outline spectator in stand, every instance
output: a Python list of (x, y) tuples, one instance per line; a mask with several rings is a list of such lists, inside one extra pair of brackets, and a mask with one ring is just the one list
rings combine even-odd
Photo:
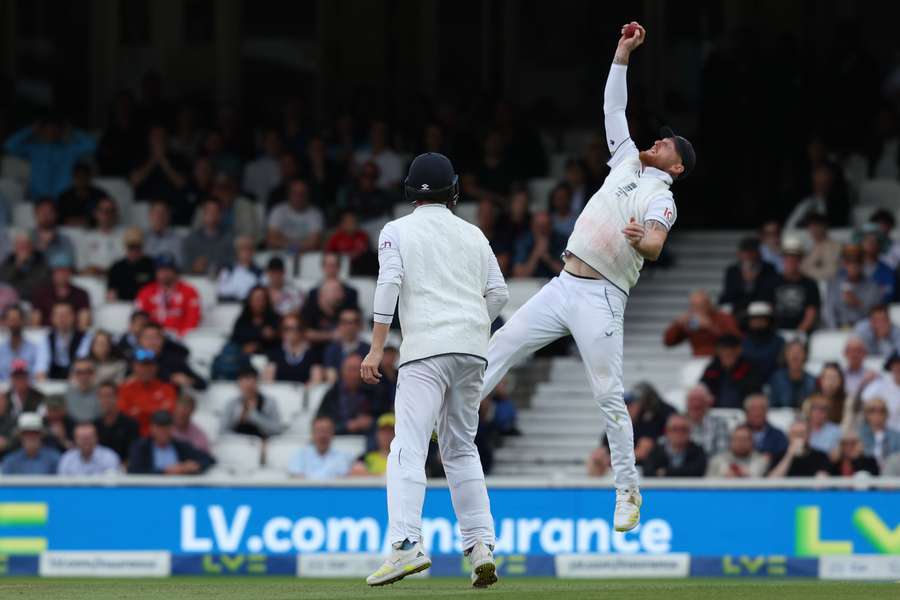
[(509, 162), (501, 133), (493, 129), (487, 133), (484, 140), (482, 157), (476, 172), (478, 180), (483, 188), (489, 192), (503, 196), (507, 195), (515, 178), (513, 167)]
[(346, 356), (341, 366), (340, 375), (337, 381), (326, 394), (319, 409), (318, 414), (328, 416), (333, 422), (335, 426), (335, 432), (340, 435), (347, 434), (369, 434), (373, 424), (373, 410), (375, 402), (375, 388), (363, 383), (360, 372), (362, 357), (358, 355), (353, 354)]
[(116, 350), (125, 360), (130, 362), (133, 358), (135, 350), (139, 347), (138, 338), (140, 333), (147, 324), (151, 322), (149, 314), (142, 310), (137, 309), (132, 312), (130, 317), (127, 331), (121, 335), (116, 344)]
[(74, 447), (63, 454), (58, 465), (58, 474), (65, 476), (87, 476), (112, 474), (120, 471), (120, 458), (112, 449), (99, 445), (97, 431), (93, 423), (79, 423), (74, 429)]
[(172, 429), (172, 437), (176, 440), (184, 442), (205, 453), (210, 453), (210, 446), (208, 437), (197, 425), (192, 422), (192, 417), (196, 409), (196, 402), (193, 396), (183, 392), (178, 398), (172, 413), (173, 424)]
[(11, 305), (3, 313), (3, 325), (6, 330), (8, 339), (0, 342), (0, 381), (5, 381), (9, 379), (12, 372), (13, 363), (19, 360), (23, 362), (27, 371), (33, 374), (37, 380), (43, 380), (47, 374), (49, 356), (43, 352), (43, 344), (35, 344), (24, 337), (25, 313), (20, 305)]
[(227, 230), (222, 222), (222, 210), (219, 201), (213, 198), (208, 198), (201, 204), (200, 224), (192, 230), (185, 238), (182, 251), (186, 268), (189, 273), (199, 275), (211, 275), (234, 260), (234, 238)]
[(99, 416), (100, 412), (99, 402), (96, 385), (96, 370), (92, 361), (88, 358), (82, 358), (75, 361), (71, 371), (72, 376), (69, 381), (67, 390), (64, 397), (67, 414), (77, 422), (92, 421)]
[(723, 418), (713, 415), (710, 411), (714, 402), (714, 398), (707, 388), (701, 384), (697, 384), (689, 390), (686, 396), (686, 407), (685, 416), (690, 426), (690, 437), (691, 441), (702, 447), (708, 457), (723, 451), (728, 447), (730, 434), (728, 424)]
[(810, 447), (828, 454), (835, 450), (841, 437), (841, 427), (829, 420), (830, 403), (828, 399), (818, 394), (814, 394), (805, 400), (802, 406), (802, 413), (808, 426)]
[(125, 461), (128, 457), (128, 453), (131, 446), (139, 437), (139, 423), (134, 419), (121, 413), (119, 409), (117, 386), (109, 381), (100, 384), (97, 391), (100, 410), (100, 415), (94, 422), (100, 444), (111, 449), (117, 454), (121, 461)]
[(128, 90), (121, 90), (116, 95), (110, 107), (107, 127), (100, 138), (96, 154), (96, 158), (101, 172), (109, 176), (127, 177), (132, 167), (140, 161), (145, 150), (143, 123), (139, 121), (136, 111), (134, 98)]
[(210, 455), (195, 448), (188, 443), (175, 439), (173, 433), (173, 421), (171, 413), (164, 410), (159, 410), (153, 413), (149, 429), (149, 436), (138, 440), (130, 447), (128, 466), (128, 474), (182, 475), (196, 475), (204, 472), (215, 462)]
[(565, 166), (564, 179), (571, 191), (571, 205), (573, 214), (577, 217), (581, 212), (595, 191), (593, 184), (588, 182), (588, 172), (587, 167), (582, 160), (574, 159), (568, 159)]
[(783, 270), (782, 239), (782, 232), (781, 225), (778, 221), (772, 220), (764, 223), (760, 229), (760, 240), (759, 249), (761, 259), (772, 266), (779, 275)]
[(16, 430), (18, 413), (10, 400), (9, 395), (0, 392), (0, 456), (4, 455), (10, 447), (13, 441)]
[(48, 444), (62, 452), (74, 447), (73, 435), (76, 422), (66, 411), (66, 404), (63, 396), (51, 395), (44, 400), (44, 420), (47, 433), (44, 444)]
[(343, 210), (354, 213), (363, 223), (371, 222), (390, 214), (392, 207), (392, 201), (388, 192), (377, 187), (377, 182), (380, 176), (380, 170), (374, 162), (369, 161), (362, 165), (352, 183), (342, 189), (339, 204)]
[(764, 394), (753, 394), (744, 401), (745, 422), (752, 432), (754, 449), (766, 456), (771, 466), (773, 457), (781, 455), (786, 449), (789, 441), (783, 432), (769, 423), (768, 416), (769, 402)]
[(160, 379), (174, 385), (182, 390), (193, 389), (200, 391), (205, 390), (207, 386), (207, 382), (188, 365), (189, 350), (181, 344), (167, 338), (159, 324), (149, 323), (142, 328), (138, 337), (138, 346), (144, 349), (148, 350), (156, 356), (157, 374)]
[(789, 443), (783, 456), (771, 470), (768, 476), (772, 478), (791, 477), (807, 477), (827, 475), (831, 469), (831, 462), (826, 454), (809, 446), (809, 429), (805, 421), (797, 421), (791, 425), (788, 435)]
[(278, 256), (272, 256), (267, 264), (264, 279), (264, 284), (268, 293), (270, 301), (275, 311), (282, 317), (292, 313), (298, 313), (303, 303), (303, 293), (286, 279), (284, 260)]
[(771, 305), (765, 302), (753, 302), (747, 307), (744, 325), (745, 335), (742, 341), (742, 353), (756, 368), (762, 381), (767, 381), (778, 367), (778, 362), (782, 355), (785, 344), (784, 340), (774, 327), (773, 311)]
[(308, 299), (301, 310), (300, 317), (308, 326), (307, 337), (319, 352), (323, 352), (326, 345), (334, 339), (334, 332), (337, 327), (339, 315), (344, 308), (355, 306), (350, 304), (347, 300), (343, 286), (337, 280), (328, 279), (319, 288), (311, 291)]
[(17, 415), (23, 412), (36, 412), (40, 413), (44, 412), (43, 404), (45, 397), (43, 393), (33, 386), (29, 377), (29, 368), (27, 362), (20, 357), (12, 361), (9, 371), (9, 387), (3, 394), (6, 398), (14, 414)]
[[(338, 186), (344, 175), (344, 170), (328, 156), (327, 148), (323, 139), (320, 135), (312, 135), (308, 141), (302, 167), (303, 176), (310, 186), (310, 192), (313, 203), (328, 210), (332, 207), (337, 194)], [(331, 220), (335, 216), (333, 212), (329, 210), (327, 215)]]
[(554, 231), (550, 215), (545, 212), (539, 212), (532, 216), (530, 231), (526, 232), (515, 239), (513, 249), (513, 277), (537, 277), (548, 278), (556, 276), (562, 268), (561, 255), (565, 249), (566, 239)]
[(73, 168), (83, 156), (93, 153), (96, 148), (96, 143), (90, 135), (79, 130), (73, 130), (71, 126), (56, 115), (46, 116), (33, 125), (20, 130), (6, 140), (3, 147), (3, 151), (27, 160), (30, 164), (30, 194), (31, 198), (57, 197), (70, 185)]
[(844, 374), (839, 364), (835, 362), (829, 362), (824, 364), (817, 381), (817, 391), (829, 402), (828, 415), (829, 422), (840, 424), (846, 420), (852, 418), (852, 399), (847, 397)]
[(309, 189), (307, 183), (301, 179), (295, 179), (290, 182), (287, 202), (282, 203), (272, 209), (268, 219), (268, 228), (267, 243), (269, 248), (290, 250), (292, 252), (304, 252), (318, 249), (320, 245), (324, 226), (323, 215), (319, 209), (309, 204)]
[(180, 155), (174, 152), (169, 148), (167, 131), (163, 126), (157, 124), (150, 127), (147, 136), (147, 150), (143, 161), (131, 171), (129, 178), (131, 184), (135, 191), (135, 197), (139, 200), (155, 198), (164, 198), (175, 204), (181, 198), (188, 182), (187, 174), (189, 170), (188, 162)]
[(572, 189), (567, 183), (559, 183), (551, 192), (549, 198), (548, 212), (551, 216), (554, 234), (568, 239), (572, 232), (579, 213), (573, 210)]
[(278, 205), (287, 201), (289, 193), (290, 183), (299, 177), (300, 173), (298, 160), (296, 156), (290, 152), (283, 152), (279, 158), (280, 183), (274, 188), (270, 192), (266, 200), (266, 214), (270, 214), (272, 209)]
[(16, 231), (11, 236), (13, 243), (13, 251), (5, 260), (0, 267), (0, 280), (13, 287), (21, 298), (25, 299), (30, 298), (35, 289), (46, 282), (49, 277), (49, 271), (42, 253), (35, 250), (30, 236), (25, 231)]
[(885, 373), (866, 387), (862, 392), (861, 396), (864, 406), (874, 398), (880, 398), (888, 408), (888, 428), (900, 430), (900, 354), (894, 352), (886, 361), (884, 367)]
[(291, 460), (287, 470), (291, 477), (319, 480), (337, 479), (348, 475), (352, 464), (352, 458), (335, 449), (332, 444), (335, 433), (335, 427), (333, 422), (328, 416), (317, 416), (313, 422), (312, 427), (311, 443), (297, 452)]
[(125, 257), (113, 263), (107, 274), (107, 300), (112, 302), (119, 301), (134, 301), (140, 289), (151, 282), (155, 276), (155, 264), (153, 259), (144, 253), (144, 244), (143, 235), (140, 229), (132, 226), (123, 233), (123, 244), (125, 248)]
[(325, 252), (322, 256), (321, 262), (322, 280), (318, 287), (312, 289), (309, 293), (307, 304), (318, 304), (318, 299), (319, 291), (324, 283), (328, 281), (335, 281), (339, 283), (343, 291), (343, 303), (340, 308), (351, 307), (358, 307), (358, 293), (356, 289), (344, 282), (341, 276), (341, 256), (335, 253)]
[(176, 388), (172, 385), (161, 380), (158, 376), (157, 357), (152, 351), (140, 347), (135, 353), (133, 367), (133, 375), (119, 387), (119, 410), (126, 415), (135, 419), (139, 424), (141, 436), (148, 434), (151, 416), (158, 411), (166, 411), (171, 412), (174, 408), (177, 396)]
[(79, 268), (83, 273), (95, 275), (104, 275), (113, 263), (122, 258), (125, 254), (122, 237), (123, 229), (118, 226), (118, 208), (115, 201), (107, 195), (98, 200), (94, 214), (95, 228), (86, 233), (83, 242), (79, 247), (80, 253), (78, 261)]
[(153, 321), (163, 326), (166, 330), (174, 332), (181, 336), (197, 327), (201, 320), (201, 309), (199, 295), (194, 287), (180, 280), (174, 255), (161, 253), (156, 259), (156, 280), (142, 288), (138, 294), (136, 304), (138, 309), (148, 314)]
[(804, 275), (818, 281), (829, 281), (837, 274), (842, 250), (840, 243), (828, 237), (827, 219), (823, 214), (813, 213), (806, 218), (806, 227), (812, 245), (801, 263), (801, 270)]
[(816, 388), (816, 381), (814, 377), (805, 371), (807, 356), (805, 347), (802, 342), (794, 340), (785, 345), (785, 366), (777, 370), (770, 378), (768, 384), (770, 388), (769, 397), (771, 406), (778, 407), (800, 408), (803, 400), (812, 394)]
[(270, 193), (281, 182), (279, 159), (283, 152), (283, 143), (279, 132), (274, 129), (268, 129), (263, 134), (262, 153), (259, 157), (245, 165), (243, 172), (243, 180), (242, 187), (253, 195), (257, 203), (265, 203)]
[(504, 274), (509, 272), (512, 249), (512, 237), (508, 228), (498, 223), (500, 209), (497, 203), (491, 199), (485, 198), (479, 202), (477, 214), (477, 224), (488, 240), (492, 250), (497, 258), (498, 264)]
[(88, 227), (91, 223), (91, 215), (94, 214), (96, 203), (107, 194), (101, 189), (91, 184), (91, 168), (87, 164), (79, 163), (74, 167), (72, 177), (72, 186), (62, 193), (57, 200), (58, 216), (59, 224), (71, 227)]
[(700, 382), (704, 384), (715, 398), (715, 406), (721, 408), (737, 408), (741, 407), (746, 397), (761, 390), (761, 380), (756, 367), (742, 354), (741, 341), (736, 335), (724, 335), (717, 340), (714, 357), (705, 369)]
[(690, 425), (687, 419), (677, 414), (672, 414), (666, 422), (665, 435), (642, 463), (644, 477), (701, 477), (706, 473), (707, 459), (704, 449), (690, 440)]
[(253, 435), (264, 439), (280, 434), (288, 428), (282, 421), (277, 402), (259, 392), (258, 373), (252, 366), (247, 365), (238, 372), (237, 382), (240, 395), (232, 400), (225, 411), (224, 425), (226, 430), (245, 435)]
[(507, 381), (504, 377), (482, 402), (487, 404), (489, 432), (501, 435), (522, 435), (517, 426), (517, 410), (515, 404), (509, 396)]
[(868, 353), (874, 356), (888, 356), (892, 353), (900, 350), (900, 328), (891, 322), (887, 305), (878, 305), (869, 310), (869, 319), (858, 322), (853, 331), (863, 342)]
[(716, 341), (722, 335), (731, 335), (740, 336), (740, 331), (737, 322), (731, 314), (717, 309), (705, 291), (698, 290), (691, 293), (689, 300), (689, 309), (671, 323), (664, 333), (662, 342), (669, 347), (678, 345), (687, 339), (691, 346), (693, 356), (697, 357), (713, 355)]
[(530, 201), (527, 190), (520, 189), (513, 192), (510, 196), (507, 223), (510, 239), (511, 253), (514, 252), (516, 241), (521, 237), (526, 235), (530, 232), (531, 228), (532, 215), (530, 205)]
[(218, 273), (217, 292), (219, 301), (228, 302), (242, 302), (251, 290), (259, 286), (263, 276), (262, 270), (254, 263), (254, 243), (252, 238), (248, 236), (240, 236), (234, 241), (235, 259), (233, 263), (225, 266)]
[(76, 257), (75, 248), (68, 236), (61, 233), (58, 228), (58, 220), (56, 207), (53, 198), (45, 198), (37, 201), (34, 206), (35, 230), (32, 236), (34, 248), (41, 253), (48, 262), (57, 257), (62, 257), (74, 264)]
[(895, 270), (900, 266), (900, 242), (896, 241), (892, 241), (892, 233), (896, 223), (894, 215), (891, 211), (884, 209), (877, 209), (870, 218), (869, 222), (877, 225), (880, 231), (882, 239), (885, 240), (884, 250), (879, 260), (888, 266), (890, 269)]
[(335, 340), (326, 346), (323, 355), (323, 365), (325, 369), (325, 378), (328, 383), (334, 383), (338, 378), (338, 372), (347, 356), (353, 354), (364, 356), (368, 354), (370, 347), (368, 343), (361, 339), (360, 335), (362, 330), (362, 314), (357, 308), (347, 308), (340, 311), (337, 328), (335, 332)]
[(775, 285), (773, 307), (776, 327), (780, 329), (795, 330), (808, 335), (818, 323), (821, 301), (818, 286), (815, 281), (803, 275), (800, 270), (800, 265), (803, 255), (803, 246), (799, 239), (789, 238), (783, 242), (783, 271)]
[(879, 464), (875, 458), (864, 454), (862, 441), (856, 430), (852, 428), (848, 428), (843, 431), (839, 444), (835, 450), (834, 457), (831, 462), (830, 474), (834, 476), (853, 476), (861, 472), (866, 472), (870, 475), (877, 476), (880, 472)]
[(380, 174), (377, 184), (378, 189), (392, 191), (398, 188), (399, 184), (404, 175), (405, 164), (398, 154), (390, 146), (389, 135), (386, 123), (380, 120), (373, 120), (370, 127), (368, 147), (357, 151), (354, 156), (355, 165), (361, 165), (369, 161), (373, 162), (378, 166)]
[(202, 133), (198, 128), (196, 122), (196, 114), (193, 106), (187, 103), (184, 103), (176, 109), (175, 122), (173, 133), (170, 142), (170, 146), (175, 152), (180, 154), (188, 159), (194, 158), (200, 150), (202, 142)]
[(756, 301), (762, 301), (772, 303), (774, 299), (774, 289), (778, 283), (779, 277), (772, 265), (762, 260), (760, 253), (760, 242), (755, 238), (745, 238), (740, 243), (738, 250), (738, 262), (728, 267), (725, 274), (722, 294), (719, 299), (719, 304), (730, 304), (732, 308), (732, 313), (738, 315), (743, 312), (750, 303)]
[(264, 373), (264, 380), (269, 382), (274, 381), (290, 381), (312, 385), (320, 383), (324, 380), (324, 376), (320, 356), (307, 341), (305, 324), (295, 315), (286, 315), (281, 322), (281, 346), (271, 351), (268, 355), (269, 362)]
[(587, 460), (587, 476), (593, 478), (612, 478), (611, 471), (611, 459), (609, 450), (605, 445), (601, 445), (592, 451)]
[(155, 200), (150, 203), (148, 217), (149, 224), (144, 241), (144, 248), (147, 255), (153, 258), (163, 254), (169, 254), (173, 255), (177, 264), (183, 266), (184, 264), (182, 253), (184, 241), (182, 236), (171, 228), (171, 212), (168, 204), (163, 200)]
[(900, 452), (900, 431), (887, 427), (888, 409), (886, 403), (880, 398), (876, 397), (869, 400), (863, 410), (863, 420), (859, 427), (859, 435), (863, 445), (863, 450), (866, 455), (874, 457), (881, 466), (885, 461), (890, 455)]
[(361, 456), (352, 467), (349, 474), (353, 476), (382, 476), (386, 474), (387, 466), (387, 459), (390, 451), (390, 447), (395, 435), (395, 416), (391, 413), (384, 413), (376, 420), (375, 441), (375, 448)]
[(882, 303), (890, 303), (895, 297), (895, 274), (893, 270), (880, 260), (883, 245), (879, 226), (873, 223), (865, 223), (862, 228), (860, 245), (862, 252), (863, 271), (866, 277), (874, 281), (882, 293)]
[(51, 379), (68, 379), (70, 368), (76, 358), (87, 356), (91, 336), (77, 330), (75, 322), (75, 314), (71, 304), (61, 302), (53, 305), (51, 312), (51, 326), (44, 341), (43, 355), (47, 357), (47, 376)]
[[(254, 244), (261, 240), (261, 229), (255, 204), (240, 193), (236, 180), (229, 173), (220, 172), (216, 177), (212, 195), (219, 203), (222, 213), (222, 224), (225, 230), (235, 237), (245, 236), (250, 238)], [(195, 225), (201, 225), (201, 218), (195, 218)]]
[(720, 452), (711, 458), (706, 473), (706, 477), (727, 478), (756, 478), (764, 476), (768, 463), (767, 457), (756, 451), (753, 444), (753, 433), (748, 425), (739, 425), (732, 431), (728, 450)]
[(33, 412), (23, 412), (18, 419), (18, 425), (20, 448), (6, 455), (0, 465), (0, 472), (4, 475), (51, 475), (56, 474), (60, 456), (57, 450), (44, 446), (42, 441), (44, 429), (41, 416)]
[(195, 157), (191, 172), (190, 178), (183, 193), (183, 200), (172, 206), (173, 223), (180, 226), (191, 226), (194, 222), (197, 209), (204, 201), (212, 196), (214, 190), (215, 170), (212, 160), (208, 157), (203, 155)]
[(877, 284), (863, 273), (862, 255), (858, 245), (846, 245), (842, 253), (842, 269), (828, 282), (823, 317), (828, 328), (844, 328), (851, 327), (862, 321), (881, 300), (882, 293)]
[(265, 354), (276, 349), (281, 340), (279, 334), (280, 320), (279, 315), (275, 312), (265, 288), (259, 286), (253, 288), (247, 296), (240, 314), (234, 324), (230, 341), (240, 346), (242, 351), (245, 355), (258, 354)]
[(811, 174), (811, 194), (799, 202), (789, 216), (785, 224), (785, 230), (798, 229), (802, 224), (809, 214), (816, 213), (825, 215), (830, 225), (835, 226), (846, 226), (849, 219), (849, 203), (845, 187), (836, 178), (833, 166), (826, 162), (814, 167)]
[(864, 387), (869, 383), (878, 378), (878, 373), (865, 367), (864, 361), (865, 361), (867, 354), (865, 343), (858, 337), (854, 335), (849, 338), (846, 343), (844, 349), (844, 354), (846, 365), (843, 371), (845, 382), (845, 387), (848, 397), (856, 399)]
[(325, 252), (334, 253), (347, 257), (350, 262), (351, 272), (358, 275), (376, 275), (378, 270), (377, 263), (377, 257), (372, 250), (368, 234), (359, 228), (357, 217), (354, 213), (346, 211), (341, 214), (336, 231), (328, 240), (325, 245)]
[(234, 151), (230, 148), (226, 147), (224, 136), (222, 132), (216, 129), (213, 129), (205, 133), (201, 153), (211, 161), (214, 168), (217, 173), (225, 173), (231, 176), (237, 176), (240, 171), (240, 159)]
[(53, 305), (60, 303), (69, 304), (75, 312), (77, 324), (80, 330), (85, 330), (90, 326), (91, 318), (91, 309), (90, 298), (85, 290), (71, 283), (73, 264), (70, 259), (63, 255), (55, 255), (50, 258), (51, 275), (50, 282), (36, 289), (30, 297), (32, 308), (31, 316), (33, 325), (46, 327), (51, 325), (51, 316)]

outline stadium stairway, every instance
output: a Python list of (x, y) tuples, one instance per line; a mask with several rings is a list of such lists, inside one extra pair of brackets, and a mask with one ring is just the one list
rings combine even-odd
[[(625, 315), (624, 374), (626, 390), (641, 381), (650, 382), (673, 406), (683, 408), (685, 398), (680, 369), (692, 358), (687, 343), (671, 349), (662, 345), (662, 334), (672, 319), (686, 310), (690, 291), (705, 288), (715, 300), (720, 292), (726, 267), (735, 260), (736, 245), (743, 233), (738, 231), (680, 231), (675, 230), (667, 246), (676, 260), (670, 269), (645, 269), (629, 299)], [(531, 475), (555, 477), (584, 474), (586, 457), (597, 446), (603, 427), (600, 413), (592, 397), (580, 357), (546, 358), (547, 364), (538, 369), (533, 362), (517, 371), (515, 377), (530, 382), (527, 408), (520, 408), (518, 424), (523, 435), (506, 437), (495, 453), (493, 475)]]

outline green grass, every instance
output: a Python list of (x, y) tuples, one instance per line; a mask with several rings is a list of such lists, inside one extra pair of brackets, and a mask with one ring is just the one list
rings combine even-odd
[(260, 600), (332, 600), (414, 598), (469, 598), (478, 597), (515, 600), (599, 599), (610, 600), (720, 600), (765, 599), (788, 600), (839, 600), (900, 598), (900, 586), (896, 583), (848, 583), (811, 580), (699, 579), (660, 580), (561, 580), (549, 578), (507, 578), (488, 590), (476, 590), (469, 587), (467, 578), (435, 578), (404, 581), (391, 586), (368, 588), (362, 580), (340, 579), (317, 580), (280, 577), (176, 577), (164, 579), (68, 579), (0, 578), (0, 598), (7, 600), (40, 599), (79, 600), (83, 599), (170, 600), (192, 599), (213, 600), (247, 599)]

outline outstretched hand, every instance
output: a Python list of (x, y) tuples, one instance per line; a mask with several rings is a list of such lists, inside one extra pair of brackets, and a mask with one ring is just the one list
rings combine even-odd
[[(618, 43), (618, 49), (622, 50), (628, 53), (633, 51), (644, 42), (646, 35), (646, 30), (638, 23), (634, 21), (622, 26), (620, 39)], [(625, 37), (625, 30), (630, 26), (636, 26), (636, 31), (632, 37)]]

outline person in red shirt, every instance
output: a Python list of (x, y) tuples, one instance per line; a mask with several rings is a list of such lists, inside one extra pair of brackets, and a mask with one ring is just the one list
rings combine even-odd
[(163, 410), (171, 412), (175, 408), (177, 392), (174, 386), (159, 379), (157, 372), (157, 357), (153, 351), (143, 348), (139, 348), (135, 351), (133, 367), (133, 376), (124, 382), (119, 388), (118, 403), (120, 412), (138, 421), (140, 428), (140, 436), (146, 436), (149, 431), (151, 416), (157, 411)]
[(371, 248), (370, 239), (367, 233), (359, 228), (357, 217), (354, 213), (347, 211), (340, 216), (337, 229), (326, 243), (325, 250), (331, 252), (348, 256), (351, 262), (351, 271), (355, 274), (373, 274), (377, 272), (377, 259)]
[(194, 287), (179, 280), (175, 257), (170, 253), (163, 253), (156, 258), (156, 280), (146, 285), (139, 291), (136, 301), (138, 309), (148, 313), (153, 321), (181, 336), (197, 327), (201, 320), (201, 308), (199, 296)]
[(693, 356), (698, 357), (714, 355), (717, 339), (723, 335), (731, 335), (740, 336), (740, 330), (737, 322), (733, 316), (716, 308), (705, 291), (699, 290), (693, 292), (690, 296), (690, 306), (689, 310), (674, 320), (664, 332), (663, 343), (669, 347), (678, 345), (686, 340), (690, 343)]

